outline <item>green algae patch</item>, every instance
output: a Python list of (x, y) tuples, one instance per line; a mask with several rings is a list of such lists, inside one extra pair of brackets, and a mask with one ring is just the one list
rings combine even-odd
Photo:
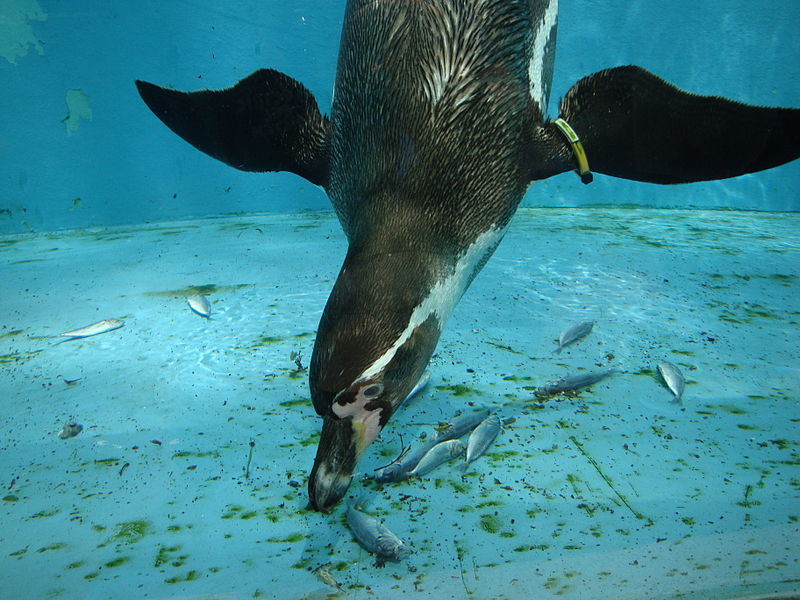
[(205, 284), (193, 286), (193, 285), (170, 290), (143, 292), (146, 297), (186, 297), (194, 294), (211, 295), (218, 293), (235, 291), (244, 288), (251, 287), (255, 284), (242, 284), (226, 285)]
[(263, 335), (258, 337), (254, 343), (254, 345), (260, 345), (262, 346), (281, 342), (286, 341), (286, 337), (276, 336), (265, 336)]
[(205, 458), (209, 457), (216, 458), (220, 458), (221, 456), (220, 452), (216, 450), (211, 451), (199, 452), (181, 451), (175, 452), (172, 456), (172, 458), (186, 458), (190, 457), (199, 458)]
[(723, 411), (733, 415), (740, 415), (747, 414), (747, 411), (737, 406), (728, 404), (722, 404), (718, 405), (707, 405), (707, 408), (717, 408), (723, 410)]
[(235, 517), (239, 513), (245, 509), (241, 506), (237, 505), (229, 505), (225, 508), (227, 508), (227, 512), (220, 517), (223, 519), (230, 519)]
[(297, 399), (283, 401), (279, 403), (279, 406), (286, 407), (291, 407), (310, 404), (310, 402), (307, 398), (301, 397), (295, 398)]
[(130, 561), (131, 557), (127, 556), (123, 556), (110, 560), (103, 565), (107, 568), (114, 568), (126, 563)]
[(154, 562), (154, 566), (157, 568), (173, 560), (172, 554), (177, 553), (181, 548), (180, 544), (175, 546), (165, 547), (163, 546), (159, 547)]
[(59, 543), (52, 544), (48, 546), (42, 547), (36, 550), (37, 553), (43, 553), (49, 551), (58, 550), (66, 548), (68, 544), (61, 542), (57, 542)]
[(522, 355), (523, 353), (516, 350), (507, 345), (505, 345), (489, 341), (484, 342), (489, 345), (513, 354)]
[(117, 531), (113, 536), (113, 538), (126, 545), (136, 543), (149, 533), (151, 527), (149, 522), (140, 520), (138, 521), (125, 522), (118, 525)]
[(185, 574), (181, 576), (176, 576), (165, 579), (165, 583), (172, 584), (183, 582), (193, 581), (199, 579), (200, 575), (196, 570), (190, 570)]
[(22, 363), (30, 360), (44, 350), (33, 350), (35, 351), (18, 352), (0, 355), (0, 364)]
[(493, 515), (489, 514), (481, 515), (479, 523), (480, 528), (489, 533), (495, 534), (499, 532), (501, 525), (500, 521)]
[(295, 543), (301, 541), (307, 537), (301, 533), (294, 533), (284, 537), (272, 537), (267, 539), (268, 542), (277, 543)]
[(468, 492), (470, 488), (466, 485), (458, 481), (448, 480), (447, 484), (448, 483), (456, 493), (464, 493)]
[(482, 394), (479, 391), (460, 384), (456, 384), (454, 385), (445, 385), (435, 386), (435, 389), (441, 391), (446, 391), (450, 393), (455, 396), (476, 395)]
[(311, 434), (304, 439), (299, 442), (300, 445), (304, 447), (317, 445), (319, 441), (321, 435), (321, 431), (316, 431)]

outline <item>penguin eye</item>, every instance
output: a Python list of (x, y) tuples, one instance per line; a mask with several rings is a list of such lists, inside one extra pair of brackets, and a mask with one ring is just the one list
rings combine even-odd
[(363, 396), (367, 399), (373, 399), (381, 395), (384, 389), (382, 384), (373, 384), (362, 390)]

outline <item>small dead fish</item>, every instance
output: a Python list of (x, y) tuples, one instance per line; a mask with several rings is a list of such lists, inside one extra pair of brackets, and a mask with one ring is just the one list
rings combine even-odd
[(332, 563), (328, 563), (317, 568), (314, 572), (322, 582), (337, 589), (341, 589), (340, 585), (331, 574), (329, 569)]
[(373, 478), (379, 483), (395, 482), (407, 479), (411, 470), (413, 470), (430, 449), (438, 443), (437, 440), (432, 440), (423, 444), (400, 460), (389, 465), (379, 471)]
[(657, 369), (662, 378), (674, 396), (674, 401), (680, 403), (682, 399), (682, 395), (685, 388), (685, 380), (678, 367), (671, 363), (666, 361), (662, 361), (657, 364)]
[(76, 423), (72, 422), (64, 425), (60, 432), (58, 438), (63, 440), (71, 438), (77, 436), (83, 429), (83, 425)]
[(368, 551), (376, 555), (379, 562), (387, 560), (398, 561), (414, 552), (400, 538), (383, 525), (381, 521), (362, 512), (363, 502), (360, 500), (348, 506), (347, 521), (353, 535), (357, 542)]
[(460, 437), (465, 434), (471, 431), (487, 418), (491, 412), (487, 409), (480, 409), (480, 410), (461, 416), (457, 419), (453, 420), (437, 432), (436, 442), (441, 442)]
[(83, 338), (105, 333), (119, 328), (124, 325), (124, 321), (117, 319), (106, 319), (81, 328), (76, 329), (59, 335), (62, 337), (66, 337), (70, 339)]
[(458, 439), (452, 439), (447, 441), (441, 442), (432, 447), (412, 470), (408, 472), (408, 477), (420, 477), (430, 472), (442, 464), (464, 453), (466, 448), (464, 444)]
[(574, 391), (590, 386), (617, 372), (617, 369), (610, 369), (610, 370), (570, 376), (562, 378), (557, 381), (538, 387), (533, 393), (538, 397), (545, 398), (557, 395), (562, 393)]
[(559, 339), (559, 345), (554, 352), (559, 354), (563, 348), (581, 339), (589, 334), (593, 330), (594, 321), (587, 321), (571, 326), (561, 332)]
[(462, 471), (466, 471), (470, 464), (483, 455), (496, 438), (501, 430), (500, 419), (497, 414), (491, 414), (472, 431), (467, 442), (465, 461), (460, 467)]
[(197, 293), (187, 297), (187, 302), (192, 311), (201, 316), (206, 318), (210, 318), (211, 306), (208, 298), (204, 295)]

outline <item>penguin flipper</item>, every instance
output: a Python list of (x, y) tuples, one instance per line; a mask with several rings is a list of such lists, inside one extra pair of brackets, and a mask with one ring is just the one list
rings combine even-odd
[(137, 79), (136, 86), (143, 100), (156, 116), (174, 132), (201, 151), (235, 168), (246, 171), (288, 171), (300, 175), (313, 183), (324, 187), (328, 179), (328, 144), (329, 120), (321, 115), (314, 97), (302, 84), (282, 73), (271, 69), (260, 69), (228, 89), (184, 92), (163, 88)]
[[(684, 183), (728, 178), (777, 166), (800, 157), (800, 109), (751, 106), (721, 97), (695, 95), (682, 90), (638, 66), (623, 66), (598, 72), (580, 80), (570, 89), (560, 103), (560, 117), (570, 125), (583, 144), (591, 171), (633, 180), (663, 184)], [(543, 173), (534, 174), (534, 179), (575, 168), (576, 162), (569, 144), (553, 122), (537, 127), (534, 144), (536, 154), (547, 153), (546, 160), (535, 156), (544, 166)]]

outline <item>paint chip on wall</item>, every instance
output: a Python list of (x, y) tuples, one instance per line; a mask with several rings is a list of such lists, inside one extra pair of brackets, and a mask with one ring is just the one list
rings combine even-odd
[(68, 110), (68, 114), (63, 121), (65, 123), (67, 134), (72, 135), (78, 128), (81, 119), (92, 120), (92, 111), (89, 105), (88, 97), (84, 91), (80, 89), (68, 89), (65, 98)]
[(45, 53), (39, 40), (36, 36), (29, 21), (35, 20), (40, 21), (46, 21), (47, 15), (36, 0), (0, 0), (0, 55), (12, 64), (16, 64), (16, 59), (27, 55), (31, 46), (41, 55)]

